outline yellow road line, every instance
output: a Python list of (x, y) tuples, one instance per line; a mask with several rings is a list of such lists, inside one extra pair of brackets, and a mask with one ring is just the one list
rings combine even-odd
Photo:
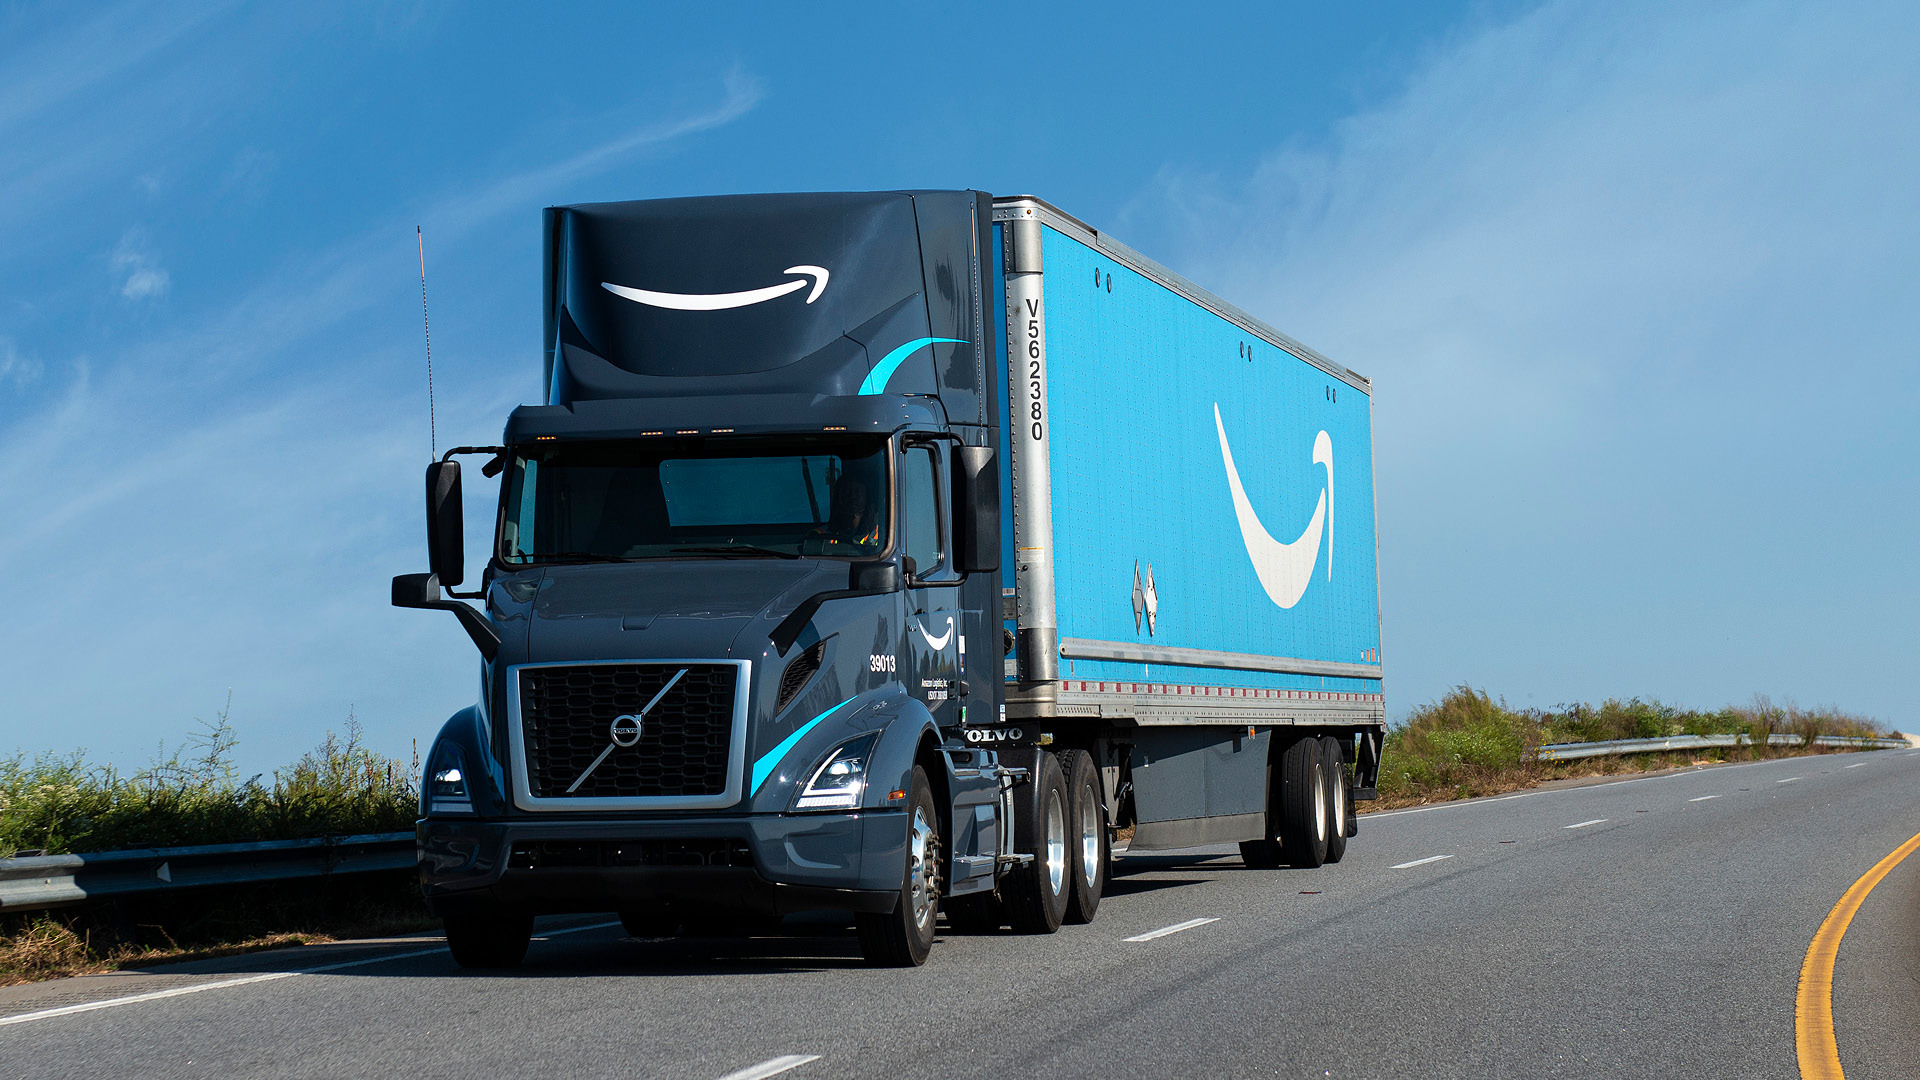
[(1879, 862), (1851, 886), (1827, 916), (1811, 942), (1803, 963), (1796, 1001), (1796, 1047), (1802, 1080), (1844, 1080), (1833, 1029), (1831, 997), (1834, 967), (1838, 949), (1850, 922), (1874, 887), (1903, 860), (1920, 847), (1920, 835), (1915, 835)]

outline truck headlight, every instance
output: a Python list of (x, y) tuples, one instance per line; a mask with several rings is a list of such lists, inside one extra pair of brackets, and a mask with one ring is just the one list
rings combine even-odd
[(876, 734), (868, 734), (842, 744), (828, 755), (802, 788), (792, 808), (798, 811), (855, 809), (859, 806), (864, 792), (868, 759), (876, 740)]
[(429, 811), (437, 813), (472, 813), (472, 804), (466, 777), (466, 765), (463, 754), (457, 745), (445, 742), (436, 752), (427, 777), (426, 792)]

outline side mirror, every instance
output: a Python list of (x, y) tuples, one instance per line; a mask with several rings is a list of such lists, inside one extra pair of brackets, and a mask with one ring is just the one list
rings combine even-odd
[(393, 606), (405, 608), (421, 608), (443, 599), (439, 584), (433, 574), (407, 574), (395, 576), (392, 580), (391, 602)]
[(954, 567), (961, 573), (991, 572), (1001, 569), (1001, 511), (1000, 478), (993, 447), (958, 446), (951, 454), (954, 534)]
[(394, 607), (448, 610), (454, 613), (486, 660), (491, 661), (497, 656), (501, 642), (498, 632), (480, 611), (465, 603), (442, 596), (440, 585), (434, 574), (400, 574), (392, 579), (391, 601)]
[(426, 470), (426, 497), (429, 567), (441, 586), (452, 587), (462, 583), (464, 575), (463, 518), (459, 462), (450, 460), (431, 463)]
[(900, 566), (892, 561), (856, 563), (850, 564), (849, 589), (865, 592), (895, 592), (901, 587), (902, 577)]

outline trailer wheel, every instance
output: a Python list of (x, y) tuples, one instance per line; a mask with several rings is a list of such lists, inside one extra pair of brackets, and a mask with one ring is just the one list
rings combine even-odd
[(443, 921), (448, 947), (456, 962), (463, 968), (488, 969), (511, 968), (521, 964), (530, 943), (533, 918), (531, 913), (497, 906), (486, 906), (448, 914)]
[(1069, 827), (1070, 861), (1073, 868), (1072, 885), (1063, 919), (1065, 923), (1084, 924), (1093, 921), (1109, 876), (1111, 856), (1111, 844), (1106, 813), (1092, 756), (1086, 750), (1074, 749), (1061, 755), (1071, 814)]
[(1013, 930), (1023, 933), (1054, 933), (1062, 923), (1071, 889), (1073, 868), (1068, 836), (1069, 806), (1063, 774), (1055, 755), (1044, 751), (1036, 755), (1034, 773), (1025, 783), (1030, 786), (1027, 798), (1016, 801), (1016, 852), (1035, 856), (1031, 863), (1010, 873), (1003, 908)]
[(1319, 738), (1305, 737), (1294, 741), (1283, 753), (1280, 764), (1281, 853), (1289, 865), (1295, 868), (1316, 868), (1326, 862), (1329, 810), (1325, 758)]
[(908, 841), (900, 896), (893, 910), (885, 913), (856, 912), (856, 929), (865, 959), (872, 966), (915, 967), (925, 962), (933, 943), (940, 892), (941, 840), (938, 831), (939, 819), (924, 769), (916, 765), (911, 776), (907, 809)]
[(996, 932), (1005, 923), (998, 900), (990, 891), (942, 899), (942, 909), (948, 919), (949, 928), (956, 934), (984, 934)]
[(1324, 749), (1326, 766), (1324, 774), (1328, 777), (1327, 796), (1329, 809), (1325, 859), (1326, 863), (1337, 863), (1344, 857), (1351, 820), (1350, 786), (1346, 779), (1342, 750), (1338, 740), (1331, 737), (1324, 737), (1319, 740)]

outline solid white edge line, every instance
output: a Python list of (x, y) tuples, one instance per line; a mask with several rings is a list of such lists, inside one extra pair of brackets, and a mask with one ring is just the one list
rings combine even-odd
[(1563, 826), (1564, 829), (1577, 829), (1601, 823), (1604, 823), (1610, 819), (1592, 819), (1582, 822)]
[(1126, 942), (1135, 943), (1148, 941), (1218, 921), (1218, 917), (1204, 917), (1193, 919), (1135, 936), (1122, 939)]
[[(89, 1002), (0, 1018), (0, 1026), (4, 1026), (179, 996), (206, 991), (288, 978), (300, 975), (323, 973), (370, 965), (445, 953), (443, 946), (430, 949), (419, 950), (335, 963), (292, 971), (270, 972)], [(550, 931), (541, 937), (552, 937), (621, 925), (616, 921)]]
[(1691, 798), (1687, 801), (1694, 802), (1703, 801), (1720, 798), (1720, 795), (1706, 795), (1703, 796)]
[(728, 1074), (719, 1080), (763, 1080), (819, 1059), (821, 1055), (807, 1055), (791, 1054), (781, 1056)]
[(1427, 857), (1391, 866), (1390, 869), (1405, 869), (1452, 858), (1452, 853)]
[(180, 996), (210, 990), (293, 977), (299, 972), (273, 972), (250, 976), (90, 1002), (0, 1018), (0, 1026), (4, 1026), (98, 1010), (136, 1003)]
[[(1439, 810), (1475, 806), (1535, 795), (1581, 791), (1656, 780), (1673, 779), (1708, 771), (1704, 769), (1684, 769), (1680, 771), (1650, 776), (1644, 776), (1565, 788), (1533, 790), (1516, 795), (1496, 796), (1459, 800), (1402, 810), (1357, 815), (1359, 820), (1368, 821)], [(1768, 760), (1724, 763), (1713, 766), (1715, 771), (1748, 767), (1774, 763)], [(1903, 756), (1920, 756), (1920, 751), (1910, 751)]]

